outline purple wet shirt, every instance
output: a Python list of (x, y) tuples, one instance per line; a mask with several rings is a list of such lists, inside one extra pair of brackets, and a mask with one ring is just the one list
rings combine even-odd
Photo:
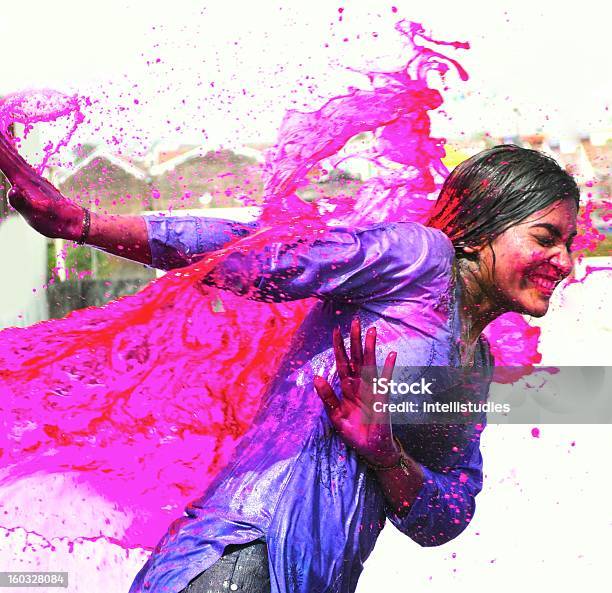
[[(282, 245), (272, 245), (259, 254), (235, 254), (218, 265), (206, 282), (242, 295), (245, 281), (258, 288), (250, 297), (276, 301), (315, 297), (319, 299), (297, 331), (276, 375), (266, 388), (259, 411), (228, 465), (218, 474), (202, 496), (188, 505), (184, 516), (173, 523), (135, 579), (130, 592), (176, 593), (220, 557), (226, 545), (263, 539), (267, 542), (272, 593), (352, 592), (386, 519), (423, 547), (446, 543), (464, 530), (475, 512), (475, 497), (482, 488), (482, 460), (478, 444), (486, 417), (468, 423), (442, 424), (425, 415), (419, 423), (405, 424), (398, 415), (392, 415), (393, 429), (407, 452), (422, 465), (425, 481), (409, 511), (398, 517), (386, 500), (374, 475), (335, 432), (312, 383), (315, 374), (325, 377), (339, 394), (330, 334), (336, 324), (347, 337), (352, 317), (359, 314), (363, 331), (376, 324), (378, 338), (377, 359), (382, 362), (390, 350), (398, 351), (396, 369), (420, 367), (442, 371), (459, 366), (459, 289), (453, 275), (454, 248), (443, 232), (414, 223), (389, 223), (358, 230), (336, 227), (297, 256)], [(164, 270), (182, 266), (258, 228), (257, 224), (189, 216), (168, 217), (146, 216), (153, 266)], [(482, 369), (486, 380), (472, 388), (481, 402), (486, 398), (494, 364), (483, 336), (476, 351), (475, 367)]]

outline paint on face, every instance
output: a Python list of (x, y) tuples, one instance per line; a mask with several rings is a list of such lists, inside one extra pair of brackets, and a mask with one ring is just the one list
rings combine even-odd
[(551, 296), (559, 283), (570, 275), (573, 265), (571, 250), (576, 231), (577, 208), (573, 200), (561, 200), (533, 214), (520, 223), (511, 227), (497, 237), (481, 253), (484, 268), (493, 272), (489, 277), (496, 301), (507, 310), (540, 318), (547, 312)]

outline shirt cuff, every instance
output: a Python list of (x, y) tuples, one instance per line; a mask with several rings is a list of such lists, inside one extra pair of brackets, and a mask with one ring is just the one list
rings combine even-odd
[(189, 260), (189, 256), (200, 251), (198, 218), (192, 217), (170, 217), (158, 215), (144, 216), (146, 225), (151, 255), (151, 267), (165, 270), (186, 265)]
[(210, 252), (220, 249), (233, 239), (244, 236), (257, 229), (258, 222), (238, 223), (230, 220), (186, 215), (181, 216), (147, 215), (145, 219), (151, 255), (151, 267), (167, 270), (188, 265), (193, 262), (193, 256)]
[(438, 486), (434, 476), (433, 472), (421, 464), (420, 464), (423, 474), (423, 484), (411, 506), (408, 513), (400, 516), (394, 511), (388, 501), (386, 504), (386, 514), (389, 519), (399, 530), (404, 532), (409, 531), (418, 519), (428, 515), (431, 511), (430, 506), (430, 502), (434, 497), (438, 495)]

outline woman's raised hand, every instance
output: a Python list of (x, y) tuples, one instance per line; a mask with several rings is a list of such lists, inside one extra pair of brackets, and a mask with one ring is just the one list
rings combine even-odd
[[(333, 330), (333, 343), (337, 369), (341, 387), (342, 399), (338, 398), (329, 384), (323, 377), (316, 376), (314, 380), (315, 389), (323, 402), (331, 422), (346, 444), (354, 448), (363, 459), (372, 465), (385, 466), (396, 464), (401, 452), (393, 440), (390, 416), (385, 405), (388, 401), (388, 396), (376, 393), (374, 388), (375, 382), (378, 377), (375, 352), (376, 342), (376, 330), (373, 326), (367, 331), (364, 351), (362, 347), (360, 319), (354, 318), (350, 330), (351, 357), (347, 355), (339, 328)], [(386, 358), (381, 377), (391, 381), (396, 359), (396, 352), (391, 352)]]
[(39, 175), (19, 154), (9, 139), (0, 132), (0, 168), (11, 184), (8, 197), (10, 203), (35, 230), (48, 237), (76, 240), (80, 237), (83, 221), (83, 208), (71, 200), (62, 195), (51, 183)]

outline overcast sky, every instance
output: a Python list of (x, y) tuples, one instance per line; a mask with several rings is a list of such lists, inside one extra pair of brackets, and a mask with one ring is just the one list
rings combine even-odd
[[(272, 141), (285, 108), (313, 108), (349, 84), (364, 85), (366, 80), (346, 71), (343, 66), (383, 68), (400, 65), (403, 47), (392, 25), (401, 17), (422, 22), (437, 38), (470, 41), (472, 49), (454, 53), (472, 77), (467, 84), (452, 76), (447, 109), (450, 118), (437, 118), (435, 132), (453, 137), (463, 132), (488, 131), (494, 134), (529, 133), (542, 129), (555, 136), (571, 136), (612, 125), (608, 105), (612, 95), (610, 69), (611, 10), (601, 0), (583, 0), (570, 4), (548, 1), (476, 2), (452, 0), (419, 2), (398, 0), (391, 2), (309, 0), (305, 2), (281, 2), (262, 0), (256, 2), (206, 1), (145, 2), (110, 0), (83, 5), (82, 1), (3, 3), (0, 19), (0, 47), (2, 51), (0, 94), (28, 88), (49, 87), (91, 96), (96, 101), (88, 113), (102, 128), (92, 125), (80, 132), (79, 139), (109, 143), (114, 135), (127, 147), (146, 146), (155, 138), (168, 138), (176, 141), (238, 144), (250, 141)], [(339, 8), (344, 7), (342, 23), (338, 21)]]

